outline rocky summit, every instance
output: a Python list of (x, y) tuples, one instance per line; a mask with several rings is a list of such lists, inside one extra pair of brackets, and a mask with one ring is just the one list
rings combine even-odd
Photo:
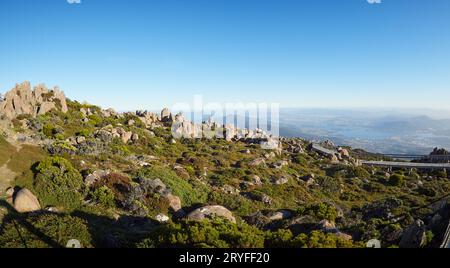
[(16, 118), (17, 116), (24, 115), (29, 115), (33, 117), (44, 114), (53, 109), (61, 110), (64, 113), (68, 111), (65, 94), (57, 87), (50, 90), (45, 87), (45, 85), (38, 85), (32, 90), (29, 82), (24, 82), (17, 85), (3, 96), (0, 99), (0, 115), (10, 119)]
[[(26, 81), (6, 93), (0, 103), (0, 247), (60, 247), (75, 239), (84, 247), (129, 247), (133, 248), (178, 247), (260, 248), (267, 247), (322, 248), (351, 248), (379, 244), (383, 247), (422, 248), (440, 247), (445, 239), (450, 218), (450, 204), (447, 197), (450, 190), (450, 177), (447, 169), (392, 168), (382, 166), (394, 159), (349, 147), (329, 140), (313, 142), (300, 138), (275, 137), (262, 129), (244, 129), (211, 121), (193, 122), (167, 108), (158, 113), (146, 111), (122, 112), (68, 99), (57, 87), (51, 90), (42, 85), (32, 88)], [(448, 151), (436, 148), (427, 159), (439, 163), (448, 158)], [(381, 161), (376, 165), (367, 165), (368, 161)]]

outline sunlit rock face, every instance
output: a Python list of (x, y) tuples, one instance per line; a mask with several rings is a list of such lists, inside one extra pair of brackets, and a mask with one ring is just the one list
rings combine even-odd
[(3, 96), (0, 100), (0, 115), (7, 118), (12, 119), (20, 115), (30, 115), (34, 117), (48, 112), (53, 109), (59, 110), (65, 113), (68, 111), (66, 98), (63, 92), (57, 87), (51, 90), (47, 89), (44, 85), (38, 85), (32, 90), (29, 82), (24, 82), (17, 85)]

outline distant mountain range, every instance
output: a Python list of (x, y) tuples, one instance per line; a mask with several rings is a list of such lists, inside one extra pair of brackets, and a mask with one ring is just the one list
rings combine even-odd
[(285, 109), (280, 111), (280, 135), (288, 137), (300, 137), (315, 140), (331, 139), (336, 143), (379, 153), (410, 154), (427, 154), (436, 147), (450, 148), (450, 119), (436, 119), (426, 115), (419, 115), (415, 113), (410, 113), (391, 111), (334, 110), (316, 109)]

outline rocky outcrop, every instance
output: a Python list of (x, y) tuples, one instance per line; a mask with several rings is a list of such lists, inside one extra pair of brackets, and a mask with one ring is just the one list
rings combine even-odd
[(420, 220), (417, 220), (407, 228), (404, 232), (401, 239), (399, 246), (402, 248), (419, 248), (424, 246), (426, 242), (426, 228), (424, 222)]
[(29, 190), (24, 188), (17, 192), (14, 199), (14, 207), (17, 212), (22, 213), (27, 213), (37, 211), (41, 209), (41, 207), (38, 200), (34, 194), (30, 191)]
[(222, 206), (206, 206), (197, 209), (190, 213), (187, 217), (189, 220), (200, 221), (207, 219), (210, 219), (216, 217), (221, 217), (231, 222), (236, 223), (236, 220), (233, 215), (229, 210)]
[(32, 90), (29, 82), (25, 82), (21, 84), (17, 84), (13, 89), (6, 93), (2, 99), (0, 99), (0, 115), (9, 119), (13, 119), (20, 115), (30, 115), (34, 117), (38, 115), (44, 114), (54, 109), (59, 110), (65, 113), (68, 111), (66, 98), (63, 92), (57, 87), (51, 90), (47, 89), (44, 85), (38, 85)]
[(145, 111), (136, 111), (136, 115), (144, 124), (147, 128), (151, 127), (158, 122), (159, 122), (159, 118), (157, 114), (151, 112)]

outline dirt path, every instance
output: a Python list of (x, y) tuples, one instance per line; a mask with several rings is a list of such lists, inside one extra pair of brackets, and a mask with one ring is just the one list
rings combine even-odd
[(16, 176), (16, 174), (7, 167), (9, 162), (9, 161), (0, 167), (0, 197), (4, 196), (5, 192), (8, 187), (10, 187)]

